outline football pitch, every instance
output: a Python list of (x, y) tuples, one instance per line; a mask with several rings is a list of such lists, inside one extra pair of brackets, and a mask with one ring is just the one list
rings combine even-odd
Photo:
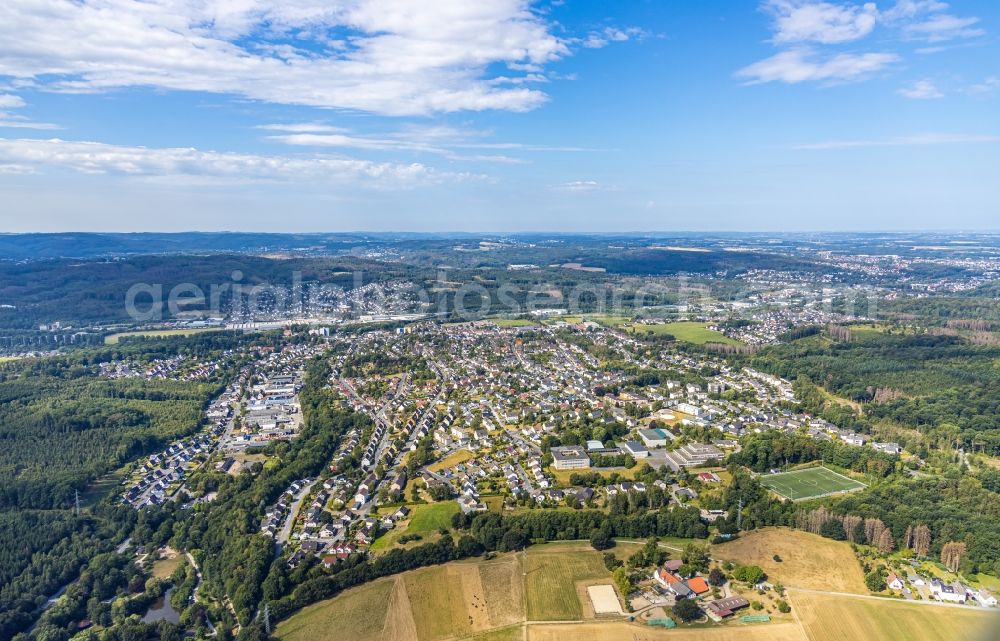
[(865, 484), (823, 467), (819, 467), (768, 475), (760, 477), (761, 484), (785, 498), (793, 500), (799, 500), (855, 491), (867, 487)]

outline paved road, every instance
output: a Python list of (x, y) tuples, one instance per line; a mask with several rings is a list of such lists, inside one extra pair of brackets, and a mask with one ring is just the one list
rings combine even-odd
[(285, 523), (282, 529), (278, 534), (276, 538), (276, 545), (279, 550), (289, 539), (294, 522), (300, 510), (302, 503), (310, 491), (317, 481), (313, 480), (302, 489), (290, 507)]
[(903, 601), (899, 599), (867, 594), (860, 594), (820, 590), (797, 587), (791, 587), (786, 586), (787, 591), (793, 593), (797, 592), (814, 594), (872, 600), (888, 602), (937, 607), (958, 608), (969, 610), (978, 610), (997, 613), (999, 609), (989, 607), (942, 602), (937, 600)]

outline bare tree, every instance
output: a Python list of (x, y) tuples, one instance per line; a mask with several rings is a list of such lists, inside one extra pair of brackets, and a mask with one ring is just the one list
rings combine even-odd
[(895, 549), (895, 542), (890, 528), (884, 528), (880, 533), (877, 544), (879, 551), (884, 554), (889, 554)]
[(844, 517), (843, 524), (844, 529), (847, 540), (853, 543), (861, 543), (861, 541), (856, 540), (856, 536), (855, 536), (858, 525), (862, 523), (863, 519), (859, 516), (853, 515), (848, 515)]
[(952, 541), (947, 543), (942, 548), (941, 557), (941, 561), (951, 572), (957, 572), (959, 568), (961, 560), (968, 548), (964, 542), (956, 542)]
[(866, 543), (870, 545), (877, 545), (882, 532), (885, 528), (884, 522), (877, 518), (869, 518), (865, 520), (865, 533)]
[(929, 553), (931, 545), (931, 530), (927, 525), (921, 524), (915, 528), (913, 535), (913, 542), (912, 549), (918, 557), (926, 557)]

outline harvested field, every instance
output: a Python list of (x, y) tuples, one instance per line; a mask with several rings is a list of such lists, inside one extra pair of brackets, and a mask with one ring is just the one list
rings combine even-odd
[(808, 641), (800, 626), (794, 623), (770, 624), (753, 626), (743, 625), (730, 625), (714, 627), (664, 630), (641, 624), (621, 622), (605, 622), (601, 623), (528, 625), (527, 641), (796, 641)]
[[(805, 532), (786, 528), (767, 528), (743, 534), (734, 541), (713, 546), (712, 551), (713, 557), (745, 564), (758, 565), (773, 579), (787, 586), (839, 592), (867, 594), (861, 569), (848, 544)], [(776, 554), (781, 558), (780, 562), (773, 559)]]
[(900, 601), (807, 593), (790, 591), (789, 597), (793, 610), (808, 635), (809, 641), (866, 641), (870, 639), (920, 641), (962, 641), (968, 639), (987, 639), (988, 625), (996, 617), (992, 614), (967, 608), (947, 607)]

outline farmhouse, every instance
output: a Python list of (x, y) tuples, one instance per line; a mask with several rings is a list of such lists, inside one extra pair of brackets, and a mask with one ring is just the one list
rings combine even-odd
[(705, 579), (699, 576), (696, 576), (689, 579), (685, 582), (688, 588), (695, 594), (699, 596), (708, 592), (709, 592), (709, 587)]
[(728, 617), (733, 615), (735, 611), (749, 606), (749, 601), (741, 597), (731, 597), (708, 602), (703, 604), (703, 608), (707, 615), (713, 620), (718, 622)]

